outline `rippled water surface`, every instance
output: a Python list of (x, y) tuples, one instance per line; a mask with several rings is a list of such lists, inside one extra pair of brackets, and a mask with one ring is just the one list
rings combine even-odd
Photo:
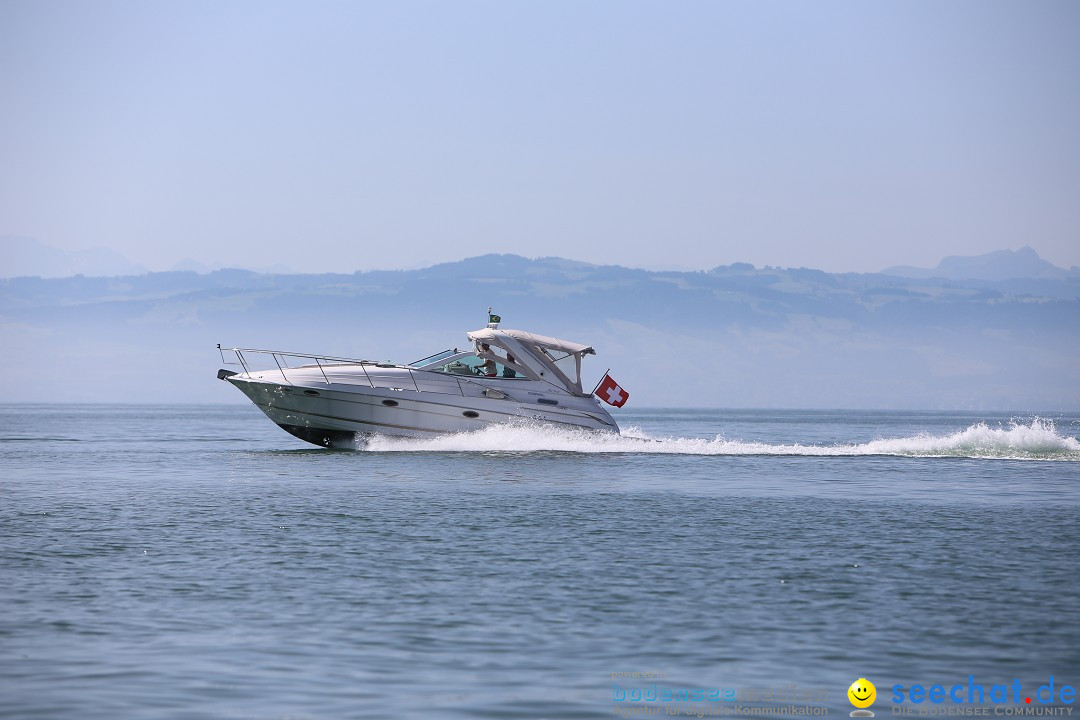
[(620, 414), (621, 439), (518, 426), (424, 441), (373, 441), (354, 451), (316, 450), (277, 429), (251, 406), (206, 407), (0, 406), (0, 716), (14, 718), (598, 718), (688, 711), (754, 716), (745, 707), (772, 707), (759, 693), (757, 705), (621, 701), (619, 692), (669, 688), (805, 689), (830, 717), (848, 717), (847, 686), (861, 676), (878, 684), (877, 716), (890, 715), (890, 686), (1019, 682), (1032, 693), (1053, 675), (1058, 686), (1080, 682), (1080, 418), (1074, 415), (659, 410)]

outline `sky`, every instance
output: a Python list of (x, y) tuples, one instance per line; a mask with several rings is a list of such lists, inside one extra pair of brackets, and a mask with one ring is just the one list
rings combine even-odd
[(25, 238), (73, 252), (106, 247), (153, 271), (190, 260), (210, 266), (285, 267), (301, 272), (412, 268), (497, 251), (657, 269), (698, 269), (736, 262), (868, 273), (899, 264), (932, 267), (943, 257), (1030, 246), (1058, 266), (1080, 265), (1080, 3), (1072, 1), (737, 2), (654, 1), (436, 2), (0, 0), (0, 236)]

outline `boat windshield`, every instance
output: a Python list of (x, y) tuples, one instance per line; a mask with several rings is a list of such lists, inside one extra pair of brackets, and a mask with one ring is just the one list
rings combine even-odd
[(409, 364), (409, 367), (414, 367), (418, 368), (428, 365), (434, 364), (440, 361), (451, 357), (460, 352), (455, 348), (442, 351), (427, 357), (413, 362)]
[(471, 376), (479, 374), (479, 366), (483, 361), (478, 357), (470, 353), (462, 353), (460, 356), (439, 367), (428, 368), (433, 371), (459, 375), (464, 375)]
[(512, 369), (508, 368), (502, 363), (496, 362), (494, 375), (488, 375), (486, 371), (480, 367), (484, 361), (473, 352), (467, 351), (447, 351), (424, 359), (409, 366), (428, 371), (460, 375), (488, 377), (497, 377), (505, 379), (522, 377)]

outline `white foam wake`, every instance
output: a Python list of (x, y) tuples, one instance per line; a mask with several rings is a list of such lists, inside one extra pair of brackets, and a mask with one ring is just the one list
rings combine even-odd
[(367, 441), (362, 450), (378, 452), (486, 452), (526, 453), (537, 452), (668, 454), (702, 455), (871, 456), (950, 457), (1032, 460), (1080, 461), (1080, 440), (1059, 433), (1051, 420), (1033, 419), (1030, 423), (1012, 422), (1007, 426), (995, 427), (980, 422), (956, 433), (944, 435), (921, 434), (893, 439), (878, 439), (864, 443), (824, 445), (774, 444), (729, 440), (719, 436), (712, 440), (692, 438), (652, 436), (635, 428), (627, 428), (620, 436), (527, 423), (491, 426), (476, 432), (451, 434), (422, 439), (377, 436)]

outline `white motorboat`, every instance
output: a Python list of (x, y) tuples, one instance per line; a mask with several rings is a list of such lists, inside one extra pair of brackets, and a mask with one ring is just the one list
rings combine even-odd
[(600, 431), (620, 432), (616, 422), (593, 394), (582, 390), (581, 365), (583, 356), (594, 354), (593, 347), (519, 330), (499, 329), (496, 321), (485, 328), (465, 334), (472, 345), (465, 350), (449, 349), (407, 365), (248, 348), (220, 348), (224, 363), (227, 351), (235, 355), (238, 370), (219, 369), (217, 377), (236, 386), (277, 425), (300, 439), (325, 447), (355, 447), (365, 436), (376, 434), (419, 437), (480, 429), (493, 424), (525, 420)]

